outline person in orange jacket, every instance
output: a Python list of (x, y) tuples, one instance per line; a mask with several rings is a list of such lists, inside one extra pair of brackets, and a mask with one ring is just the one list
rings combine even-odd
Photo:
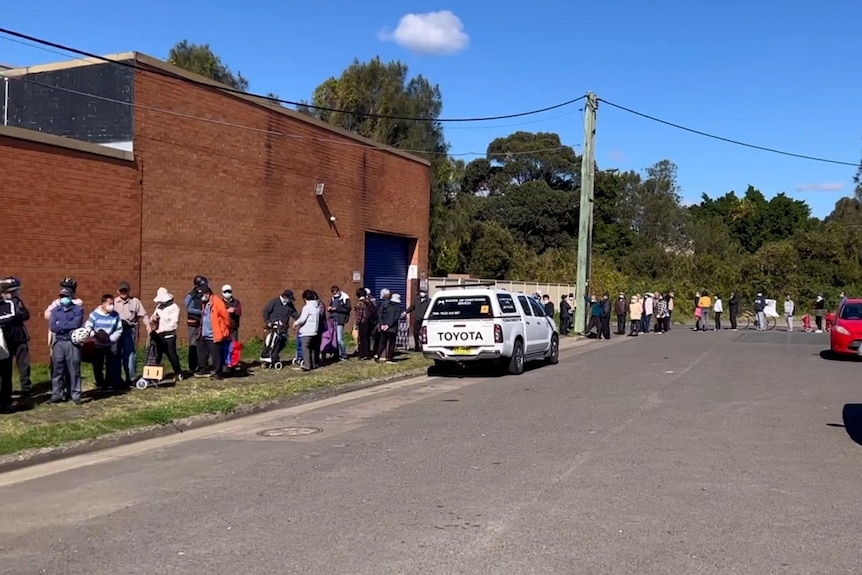
[[(201, 297), (203, 308), (199, 346), (200, 371), (195, 375), (200, 376), (209, 376), (214, 379), (224, 379), (224, 346), (230, 343), (230, 317), (223, 299), (213, 296), (212, 288), (205, 286), (202, 290)], [(212, 372), (208, 373), (206, 365), (211, 366)]]

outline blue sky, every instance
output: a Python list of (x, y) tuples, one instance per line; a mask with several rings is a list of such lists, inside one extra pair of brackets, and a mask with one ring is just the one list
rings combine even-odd
[[(148, 1), (129, 4), (94, 0), (84, 3), (42, 0), (37, 11), (25, 1), (4, 6), (2, 26), (100, 54), (137, 50), (163, 59), (175, 41), (208, 42), (230, 67), (249, 78), (254, 93), (274, 92), (292, 101), (309, 97), (316, 84), (340, 72), (355, 58), (400, 59), (441, 86), (447, 117), (498, 115), (542, 107), (593, 91), (601, 98), (679, 124), (768, 147), (855, 163), (862, 152), (862, 84), (855, 69), (862, 42), (856, 27), (862, 19), (862, 2), (823, 0), (815, 5), (797, 0), (698, 2), (676, 0), (585, 2), (538, 1), (528, 4), (506, 0), (492, 4), (454, 0), (446, 2), (325, 2), (303, 5), (303, 11), (287, 1), (259, 0), (243, 5), (223, 0)], [(601, 168), (641, 169), (665, 157), (677, 163), (685, 200), (696, 200), (705, 192), (715, 196), (753, 184), (769, 196), (782, 191), (808, 201), (817, 216), (827, 215), (838, 198), (852, 194), (853, 167), (816, 163), (743, 148), (672, 129), (605, 106), (599, 109), (596, 158)], [(574, 107), (528, 118), (446, 127), (453, 153), (483, 152), (491, 139), (519, 130), (558, 132), (568, 145), (583, 142), (582, 114)], [(463, 34), (439, 31), (437, 37), (420, 38), (428, 29), (397, 30), (403, 15), (449, 10), (463, 22)], [(54, 53), (0, 39), (0, 62), (22, 66), (68, 59)]]

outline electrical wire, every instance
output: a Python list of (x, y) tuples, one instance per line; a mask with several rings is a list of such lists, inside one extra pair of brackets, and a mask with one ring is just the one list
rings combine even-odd
[(334, 113), (341, 113), (360, 117), (407, 121), (451, 123), (480, 122), (509, 119), (539, 114), (571, 105), (585, 98), (585, 95), (556, 104), (537, 109), (522, 112), (491, 116), (486, 116), (459, 118), (429, 118), (391, 115), (366, 112), (345, 110), (309, 104), (251, 93), (221, 85), (216, 87), (208, 83), (192, 79), (164, 70), (145, 68), (135, 63), (114, 60), (82, 50), (71, 47), (0, 27), (0, 33), (16, 38), (89, 58), (130, 68), (142, 72), (154, 74), (199, 85), (208, 89), (265, 99), (297, 107), (304, 107), (319, 111)]
[(376, 144), (350, 141), (346, 138), (318, 138), (243, 125), (145, 105), (137, 103), (124, 101), (60, 86), (56, 86), (30, 79), (25, 76), (6, 77), (7, 81), (18, 81), (83, 97), (106, 102), (195, 121), (199, 121), (210, 124), (291, 139), (356, 147), (387, 152), (393, 151), (421, 155), (432, 155), (452, 157), (466, 157), (470, 156), (492, 158), (500, 158), (556, 151), (576, 147), (565, 145), (561, 146), (503, 153), (471, 152), (462, 152), (456, 153), (425, 150), (399, 148), (380, 143)]
[(598, 101), (618, 109), (643, 118), (681, 130), (698, 135), (732, 144), (748, 148), (790, 157), (831, 164), (846, 166), (859, 167), (859, 162), (848, 162), (795, 153), (757, 145), (744, 142), (712, 134), (677, 124), (640, 112), (622, 106), (598, 97)]

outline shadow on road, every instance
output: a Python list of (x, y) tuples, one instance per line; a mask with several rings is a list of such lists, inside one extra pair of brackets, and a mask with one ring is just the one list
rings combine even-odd
[(843, 427), (850, 438), (859, 445), (862, 445), (862, 404), (846, 404), (843, 409), (842, 414), (843, 424), (832, 423), (826, 424), (831, 427)]
[(857, 362), (862, 360), (859, 355), (841, 354), (837, 354), (828, 349), (825, 350), (822, 350), (819, 354), (822, 359), (829, 361), (842, 361)]

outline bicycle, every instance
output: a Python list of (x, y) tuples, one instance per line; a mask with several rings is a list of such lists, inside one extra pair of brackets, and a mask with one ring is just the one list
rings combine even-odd
[[(756, 314), (748, 310), (744, 310), (737, 319), (739, 329), (743, 329), (745, 330), (758, 328), (758, 322)], [(766, 316), (766, 330), (769, 331), (774, 329), (776, 325), (776, 317)]]

